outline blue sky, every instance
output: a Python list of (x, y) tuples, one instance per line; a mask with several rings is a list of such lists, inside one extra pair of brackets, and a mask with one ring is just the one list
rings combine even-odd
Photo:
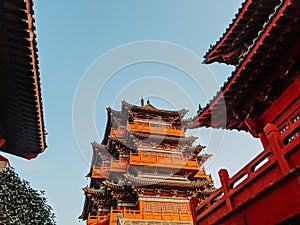
[[(90, 143), (94, 140), (101, 143), (106, 121), (106, 107), (110, 106), (119, 111), (121, 99), (132, 103), (137, 103), (142, 96), (150, 100), (155, 107), (167, 109), (184, 108), (191, 110), (187, 117), (194, 116), (199, 103), (203, 106), (209, 101), (208, 87), (213, 94), (231, 73), (233, 67), (216, 64), (207, 66), (200, 64), (202, 58), (211, 44), (216, 42), (228, 26), (241, 4), (241, 0), (222, 1), (218, 0), (185, 1), (181, 0), (168, 1), (164, 0), (141, 1), (136, 0), (128, 1), (72, 0), (73, 1), (35, 1), (35, 13), (40, 73), (41, 72), (42, 92), (48, 149), (36, 159), (29, 161), (5, 154), (22, 178), (28, 180), (34, 188), (45, 190), (49, 203), (54, 209), (58, 224), (66, 225), (75, 224), (84, 224), (77, 219), (81, 213), (84, 201), (82, 188), (90, 182), (85, 176), (89, 170), (89, 161), (92, 153)], [(202, 128), (189, 132), (199, 137), (196, 143), (209, 146), (205, 151), (215, 155), (206, 163), (207, 171), (212, 173), (218, 187), (217, 170), (227, 167), (231, 176), (262, 149), (258, 140), (243, 132), (225, 132), (218, 130), (213, 132), (209, 129)], [(78, 126), (74, 128), (74, 110), (80, 110), (94, 116), (88, 119), (80, 113), (76, 118)], [(140, 52), (133, 48), (138, 44), (144, 45), (150, 41), (154, 46)], [(200, 70), (192, 74), (182, 69), (194, 66)], [(112, 74), (104, 72), (109, 66), (117, 68)], [(92, 121), (97, 132), (93, 133), (89, 121)], [(90, 88), (80, 88), (85, 81)], [(134, 56), (142, 58), (139, 60), (130, 59)], [(211, 77), (215, 82), (213, 86), (209, 81)], [(78, 100), (78, 89), (82, 98)], [(166, 52), (163, 47), (171, 47)], [(193, 64), (195, 58), (200, 63)], [(143, 58), (143, 54), (152, 56)], [(161, 43), (163, 48), (157, 48)], [(192, 79), (198, 77), (199, 81)], [(103, 60), (108, 60), (105, 65)], [(105, 77), (105, 82), (100, 81)]]

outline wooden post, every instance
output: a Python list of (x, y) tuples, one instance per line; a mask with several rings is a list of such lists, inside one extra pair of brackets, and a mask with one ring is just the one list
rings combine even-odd
[(284, 175), (286, 175), (290, 172), (290, 168), (283, 154), (282, 153), (282, 145), (279, 140), (280, 136), (279, 130), (275, 124), (268, 124), (264, 127), (264, 131), (269, 142), (271, 151), (273, 152), (274, 156), (277, 160), (281, 170)]
[(196, 197), (192, 197), (190, 200), (190, 205), (192, 214), (193, 224), (196, 225), (197, 209), (197, 207), (199, 203), (198, 199)]
[(218, 172), (220, 180), (222, 185), (222, 189), (224, 194), (224, 198), (225, 198), (228, 211), (231, 211), (233, 208), (233, 204), (230, 198), (229, 193), (230, 188), (229, 183), (229, 175), (227, 170), (226, 169), (222, 169)]

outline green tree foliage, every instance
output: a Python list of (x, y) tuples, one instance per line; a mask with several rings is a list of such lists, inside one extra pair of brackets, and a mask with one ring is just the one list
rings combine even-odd
[(45, 196), (44, 192), (35, 190), (30, 187), (29, 182), (20, 179), (20, 178), (13, 169), (9, 168), (5, 168), (0, 174), (0, 225), (52, 225), (56, 224), (54, 219), (55, 217), (50, 206), (46, 202), (47, 200)]

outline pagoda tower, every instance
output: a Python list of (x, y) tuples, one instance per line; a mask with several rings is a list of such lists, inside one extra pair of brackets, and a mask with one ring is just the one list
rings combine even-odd
[(87, 176), (91, 177), (90, 186), (83, 188), (86, 196), (83, 212), (80, 218), (87, 221), (87, 225), (142, 224), (153, 224), (189, 225), (193, 223), (190, 199), (195, 197), (201, 200), (207, 197), (214, 191), (213, 182), (210, 175), (206, 174), (203, 164), (211, 155), (200, 153), (204, 146), (193, 146), (194, 141), (198, 138), (185, 136), (185, 132), (192, 120), (184, 120), (183, 118), (188, 111), (183, 109), (179, 111), (171, 111), (156, 109), (148, 100), (146, 105), (142, 98), (140, 106), (135, 106), (123, 101), (121, 111), (116, 111), (107, 107), (108, 117), (104, 138), (101, 144), (92, 143), (93, 155), (90, 172)]

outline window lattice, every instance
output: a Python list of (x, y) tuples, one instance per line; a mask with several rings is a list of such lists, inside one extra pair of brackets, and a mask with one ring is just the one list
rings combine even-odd
[(172, 204), (168, 204), (168, 213), (172, 213)]
[(182, 205), (181, 210), (182, 213), (187, 213), (188, 211), (187, 205), (183, 204), (185, 205)]
[(152, 206), (153, 212), (156, 212), (154, 213), (158, 212), (158, 204), (157, 203), (153, 203)]
[(150, 203), (145, 203), (145, 209), (146, 213), (150, 213), (151, 211)]
[(166, 208), (165, 204), (161, 204), (160, 206), (160, 210), (163, 214), (164, 213), (166, 212)]
[(181, 212), (180, 211), (180, 205), (179, 204), (175, 204), (174, 206), (176, 214), (177, 213)]

